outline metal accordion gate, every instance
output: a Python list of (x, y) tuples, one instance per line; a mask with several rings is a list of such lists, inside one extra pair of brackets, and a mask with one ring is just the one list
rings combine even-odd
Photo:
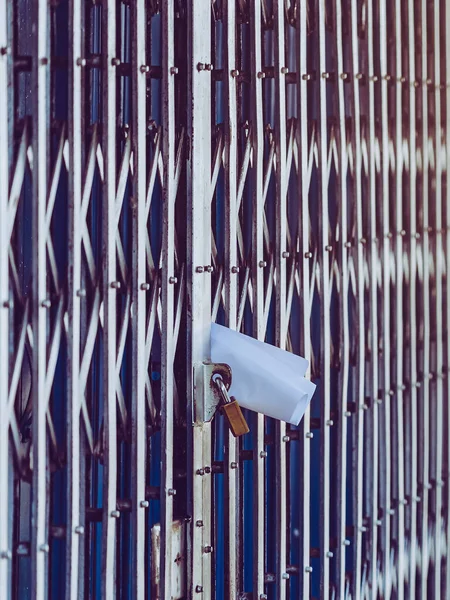
[[(448, 184), (450, 119), (450, 2), (440, 0), (65, 0), (0, 0), (0, 595), (2, 599), (307, 599), (450, 599), (449, 443), (450, 189)], [(212, 320), (307, 357), (317, 392), (299, 428), (250, 413), (251, 433), (235, 440), (219, 415), (210, 423), (194, 422), (196, 404), (203, 402), (194, 367), (209, 358), (209, 326)]]

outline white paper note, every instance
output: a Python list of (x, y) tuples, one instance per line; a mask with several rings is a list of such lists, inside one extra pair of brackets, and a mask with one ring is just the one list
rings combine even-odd
[(211, 358), (213, 363), (227, 363), (232, 369), (232, 384), (228, 394), (235, 397), (240, 406), (295, 425), (299, 424), (314, 393), (316, 386), (304, 377), (308, 366), (306, 359), (217, 324), (211, 324)]

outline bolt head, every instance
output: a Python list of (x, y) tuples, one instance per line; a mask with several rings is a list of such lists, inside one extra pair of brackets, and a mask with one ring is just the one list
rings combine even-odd
[(260, 71), (257, 73), (257, 77), (260, 79), (264, 79), (265, 77), (266, 76), (264, 72)]
[(171, 496), (175, 496), (176, 494), (176, 490), (172, 488), (168, 489), (168, 495)]
[(287, 74), (289, 73), (289, 69), (286, 67), (282, 67), (281, 69), (281, 73), (283, 74)]
[(85, 58), (80, 58), (82, 57), (78, 58), (76, 62), (77, 66), (84, 67), (86, 66), (87, 62)]
[(266, 458), (267, 456), (267, 452), (265, 451), (261, 451), (260, 453), (260, 457), (262, 458)]
[(204, 271), (204, 267), (202, 266), (197, 266), (196, 268), (196, 272), (199, 273), (203, 273)]
[(236, 462), (231, 462), (230, 467), (232, 469), (237, 469), (238, 467), (238, 463)]
[(234, 266), (231, 268), (231, 272), (234, 274), (235, 274), (239, 273), (240, 269), (238, 266)]
[(113, 510), (110, 514), (110, 515), (112, 518), (116, 518), (116, 519), (120, 518), (120, 511), (116, 510)]
[(203, 527), (203, 523), (204, 524), (202, 520), (197, 520), (196, 522), (196, 526), (199, 527)]
[(282, 441), (288, 443), (286, 442), (290, 442), (290, 437), (288, 435), (284, 435), (282, 439)]
[(1, 552), (0, 553), (0, 558), (7, 560), (11, 560), (12, 558), (12, 552), (9, 550), (5, 550)]
[(80, 525), (78, 526), (76, 526), (74, 532), (79, 535), (83, 535), (84, 533), (84, 527)]
[(140, 502), (140, 507), (144, 508), (148, 508), (149, 506), (149, 502), (146, 500), (144, 500)]
[(195, 592), (198, 593), (202, 593), (203, 591), (203, 587), (199, 585), (197, 585), (195, 589)]
[(231, 75), (233, 78), (237, 78), (238, 77), (240, 73), (239, 74), (239, 70), (235, 69), (231, 70)]

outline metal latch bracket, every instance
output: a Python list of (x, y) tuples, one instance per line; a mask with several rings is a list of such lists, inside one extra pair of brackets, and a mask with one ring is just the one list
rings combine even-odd
[(196, 423), (207, 422), (211, 421), (218, 407), (222, 400), (220, 392), (217, 386), (214, 382), (214, 375), (220, 376), (227, 390), (231, 387), (232, 375), (230, 366), (224, 363), (216, 363), (204, 362), (194, 364), (194, 418)]

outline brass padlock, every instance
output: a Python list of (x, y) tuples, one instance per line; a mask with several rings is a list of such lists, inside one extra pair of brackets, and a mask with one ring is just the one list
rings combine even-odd
[(220, 377), (216, 377), (215, 382), (219, 389), (223, 400), (222, 411), (227, 421), (231, 431), (234, 437), (238, 437), (249, 432), (249, 428), (238, 403), (234, 397), (229, 397), (226, 387), (223, 381)]
[(231, 431), (234, 437), (238, 437), (245, 434), (249, 432), (249, 428), (239, 405), (235, 398), (231, 396), (230, 402), (222, 406), (222, 410), (225, 417), (227, 421)]

